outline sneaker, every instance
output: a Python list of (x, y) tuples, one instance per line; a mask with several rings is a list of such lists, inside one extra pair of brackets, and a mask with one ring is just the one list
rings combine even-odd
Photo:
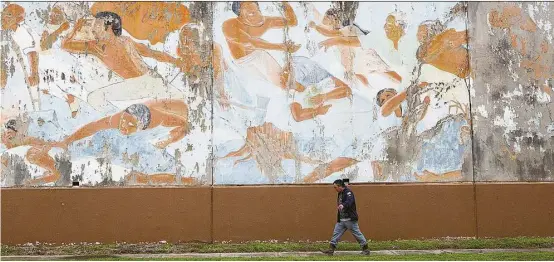
[(336, 247), (334, 245), (330, 244), (329, 249), (325, 250), (319, 250), (323, 253), (327, 255), (333, 255)]
[(361, 251), (360, 255), (370, 255), (370, 251), (367, 244), (362, 247), (362, 253)]

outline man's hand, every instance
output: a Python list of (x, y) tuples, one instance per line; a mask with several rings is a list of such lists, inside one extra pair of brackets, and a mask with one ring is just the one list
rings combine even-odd
[(27, 78), (27, 81), (29, 85), (29, 86), (33, 87), (38, 85), (39, 83), (39, 77), (37, 73), (35, 73), (31, 75)]
[(314, 96), (309, 99), (311, 103), (318, 106), (322, 104), (326, 101), (326, 98), (324, 94), (319, 94)]
[(332, 41), (332, 39), (326, 39), (328, 40), (321, 41), (318, 45), (319, 48), (323, 48), (325, 52), (326, 51), (328, 51), (326, 50), (334, 45)]
[(64, 31), (68, 29), (69, 29), (70, 25), (69, 22), (65, 21), (67, 22), (65, 22), (60, 26), (58, 30)]
[(315, 22), (314, 21), (310, 21), (308, 24), (308, 27), (313, 28), (315, 28), (317, 26)]
[(428, 105), (429, 103), (430, 105), (430, 97), (428, 96), (427, 95), (424, 99), (424, 103)]
[(341, 203), (338, 207), (338, 210), (342, 210), (344, 207)]
[(289, 40), (290, 41), (285, 42), (285, 47), (286, 51), (290, 53), (294, 53), (299, 50), (301, 46), (300, 44), (296, 44), (293, 42)]
[(161, 142), (157, 142), (155, 145), (157, 148), (162, 149), (166, 148), (171, 142), (169, 141), (159, 141)]
[(325, 105), (317, 107), (317, 115), (325, 115), (328, 111), (332, 105)]

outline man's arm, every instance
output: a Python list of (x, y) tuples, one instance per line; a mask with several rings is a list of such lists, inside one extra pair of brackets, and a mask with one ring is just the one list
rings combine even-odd
[(39, 57), (37, 52), (36, 51), (32, 51), (27, 54), (28, 59), (29, 61), (30, 69), (30, 73), (28, 81), (30, 86), (34, 86), (38, 85), (39, 81), (39, 75), (38, 71)]
[(74, 39), (77, 33), (82, 27), (86, 21), (84, 19), (80, 19), (76, 24), (73, 30), (62, 42), (62, 49), (70, 52), (77, 53), (95, 53), (95, 49), (93, 48), (96, 44), (95, 41), (77, 40)]
[(407, 98), (407, 94), (406, 91), (403, 91), (398, 94), (383, 104), (382, 109), (382, 115), (386, 117), (388, 116), (400, 106), (403, 101)]
[(290, 105), (291, 112), (294, 120), (298, 122), (299, 122), (314, 118), (319, 115), (325, 115), (328, 111), (331, 106), (332, 105), (328, 105), (320, 106), (316, 108), (302, 108), (302, 107), (299, 103), (295, 102)]
[(294, 12), (294, 11), (288, 2), (283, 2), (284, 14), (284, 18), (282, 17), (267, 17), (266, 20), (270, 28), (280, 28), (288, 26), (289, 27), (297, 26), (298, 24), (297, 18)]
[(141, 43), (139, 43), (133, 42), (138, 51), (141, 56), (145, 57), (149, 57), (155, 59), (160, 62), (170, 63), (171, 64), (178, 65), (178, 59), (173, 57), (166, 53), (150, 49), (145, 45)]
[(344, 208), (348, 208), (353, 204), (354, 200), (354, 195), (352, 191), (348, 191), (345, 195), (346, 195), (345, 198), (341, 204), (342, 204)]
[(309, 23), (309, 26), (313, 28), (317, 31), (324, 36), (329, 37), (337, 37), (342, 35), (340, 31), (340, 30), (333, 29), (329, 29), (322, 26), (315, 24), (313, 21)]
[(67, 146), (74, 142), (85, 138), (91, 136), (100, 131), (109, 129), (118, 128), (119, 122), (120, 116), (121, 118), (121, 113), (114, 114), (116, 115), (103, 118), (94, 122), (89, 123), (84, 126), (80, 128), (71, 135), (63, 140), (63, 144)]
[(319, 43), (320, 47), (324, 47), (326, 49), (333, 46), (338, 45), (353, 47), (360, 47), (361, 45), (359, 40), (358, 37), (333, 37), (335, 38), (330, 38)]
[(68, 22), (64, 22), (60, 27), (51, 34), (50, 33), (49, 35), (47, 31), (44, 31), (42, 36), (40, 45), (42, 50), (47, 50), (51, 48), (53, 43), (56, 42), (61, 33), (62, 33), (68, 29), (69, 29), (69, 24)]
[(284, 43), (271, 43), (259, 38), (253, 37), (244, 31), (234, 26), (234, 24), (229, 22), (224, 22), (223, 27), (223, 32), (225, 36), (228, 41), (234, 42), (242, 44), (250, 44), (255, 47), (261, 49), (276, 50), (283, 51), (287, 51), (287, 45)]

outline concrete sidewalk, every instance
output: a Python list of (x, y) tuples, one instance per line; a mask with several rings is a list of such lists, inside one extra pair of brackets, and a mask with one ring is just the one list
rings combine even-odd
[[(283, 257), (298, 256), (296, 257), (319, 255), (326, 256), (320, 252), (257, 252), (255, 253), (193, 253), (171, 254), (124, 254), (102, 255), (81, 255), (77, 256), (71, 255), (39, 256), (2, 256), (1, 261), (23, 261), (28, 260), (41, 261), (69, 259), (76, 260), (80, 258), (105, 257), (147, 258), (223, 258), (242, 257), (246, 258), (259, 257)], [(429, 254), (477, 253), (512, 252), (536, 252), (540, 251), (547, 252), (554, 252), (554, 248), (539, 248), (537, 249), (454, 249), (432, 250), (385, 250), (371, 251), (371, 255), (406, 255)], [(359, 255), (360, 251), (336, 251), (334, 255)]]

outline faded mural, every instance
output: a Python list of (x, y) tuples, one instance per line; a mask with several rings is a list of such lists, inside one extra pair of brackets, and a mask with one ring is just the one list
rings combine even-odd
[(2, 155), (2, 185), (71, 185), (74, 180), (86, 185), (152, 185), (159, 184), (198, 185), (211, 183), (211, 170), (209, 162), (211, 150), (211, 75), (210, 62), (211, 48), (205, 48), (211, 41), (211, 15), (191, 15), (191, 10), (204, 9), (209, 3), (176, 3), (154, 2), (147, 3), (117, 2), (79, 3), (66, 2), (4, 4), (2, 11)]
[[(34, 3), (2, 4), (2, 43), (1, 60), (2, 186), (66, 186), (76, 182), (90, 186), (320, 183), (348, 177), (353, 182), (436, 182), (486, 180), (554, 180), (552, 169), (552, 70), (551, 5), (517, 8), (499, 3), (482, 5), (450, 2), (381, 3), (357, 2), (51, 2)], [(488, 166), (499, 164), (510, 168), (494, 167), (497, 171), (523, 169), (524, 176), (514, 178), (508, 174), (487, 171)], [(513, 103), (524, 104), (510, 80), (518, 75), (520, 95), (532, 109), (511, 107)], [(514, 122), (515, 111), (525, 111), (527, 117)], [(518, 155), (513, 147), (537, 152)], [(537, 91), (531, 95), (521, 90), (523, 85)], [(525, 15), (535, 9), (536, 17)]]

